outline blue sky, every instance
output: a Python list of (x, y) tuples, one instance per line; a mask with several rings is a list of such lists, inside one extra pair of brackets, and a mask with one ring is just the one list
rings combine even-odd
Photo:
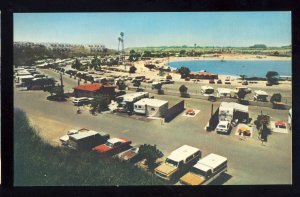
[(152, 46), (196, 45), (201, 46), (250, 46), (254, 44), (265, 44), (268, 46), (282, 46), (291, 44), (291, 12), (171, 12), (167, 13), (157, 12), (153, 13), (18, 13), (14, 14), (14, 41), (49, 42), (75, 43), (78, 44), (103, 44), (107, 47), (116, 49), (118, 45), (118, 37), (120, 32), (124, 32), (125, 47)]

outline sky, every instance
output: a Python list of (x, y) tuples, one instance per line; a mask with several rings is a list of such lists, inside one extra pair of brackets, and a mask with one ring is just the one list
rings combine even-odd
[(268, 46), (282, 46), (291, 45), (291, 12), (162, 12), (110, 13), (14, 13), (14, 41), (47, 42), (52, 42), (78, 44), (104, 44), (107, 48), (117, 49), (120, 32), (125, 32), (124, 40), (125, 48), (130, 47), (163, 46), (179, 46), (183, 45), (192, 46), (195, 44), (198, 46), (219, 46), (223, 47), (230, 46), (250, 46), (256, 44), (265, 44)]

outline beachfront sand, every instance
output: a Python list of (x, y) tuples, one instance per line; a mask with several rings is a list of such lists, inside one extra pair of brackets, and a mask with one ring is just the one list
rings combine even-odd
[[(159, 76), (157, 70), (150, 70), (143, 65), (146, 63), (155, 63), (156, 66), (165, 66), (168, 62), (177, 61), (200, 60), (222, 60), (224, 56), (224, 60), (247, 60), (251, 61), (260, 60), (274, 60), (272, 61), (281, 60), (292, 60), (288, 57), (262, 56), (262, 59), (256, 57), (256, 55), (250, 55), (230, 54), (226, 54), (218, 57), (180, 57), (160, 58), (151, 58), (151, 60), (142, 60), (133, 63), (137, 69), (135, 74), (131, 74), (132, 77), (137, 76), (145, 76), (148, 78), (158, 80), (165, 78), (166, 77)], [(284, 90), (291, 89), (291, 81), (283, 81), (277, 86), (266, 86), (266, 81), (257, 81), (257, 84), (250, 84), (247, 86), (251, 87), (265, 89), (273, 89)], [(223, 83), (227, 77), (230, 77), (232, 87), (241, 86), (241, 83), (238, 83), (238, 77), (236, 76), (222, 75), (218, 75), (219, 79), (221, 79)], [(178, 82), (182, 82), (185, 80), (180, 78), (180, 74), (170, 73), (174, 81)], [(208, 80), (201, 80), (200, 84), (208, 84)], [(116, 72), (116, 74), (121, 75), (128, 75), (128, 73)], [(120, 65), (119, 68), (124, 69), (124, 65)], [(192, 84), (195, 82), (191, 81), (187, 82)], [(129, 66), (127, 66), (126, 69), (129, 70)], [(247, 73), (244, 74), (247, 75)], [(217, 74), (219, 73), (214, 73)]]

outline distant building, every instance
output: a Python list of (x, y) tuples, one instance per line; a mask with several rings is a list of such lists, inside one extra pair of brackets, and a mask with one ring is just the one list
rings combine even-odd
[(108, 85), (104, 85), (99, 83), (96, 83), (92, 84), (83, 84), (73, 88), (75, 97), (93, 97), (97, 95), (103, 95), (107, 96), (111, 99), (113, 99), (115, 96), (115, 90), (116, 86)]
[(216, 74), (211, 73), (207, 72), (190, 72), (189, 76), (191, 80), (192, 79), (218, 79), (218, 75)]

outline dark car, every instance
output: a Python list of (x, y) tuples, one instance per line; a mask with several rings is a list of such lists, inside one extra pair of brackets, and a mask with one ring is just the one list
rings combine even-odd
[(217, 84), (222, 84), (222, 80), (220, 78), (217, 82)]
[(215, 83), (214, 79), (210, 79), (209, 82), (211, 84), (215, 84)]

